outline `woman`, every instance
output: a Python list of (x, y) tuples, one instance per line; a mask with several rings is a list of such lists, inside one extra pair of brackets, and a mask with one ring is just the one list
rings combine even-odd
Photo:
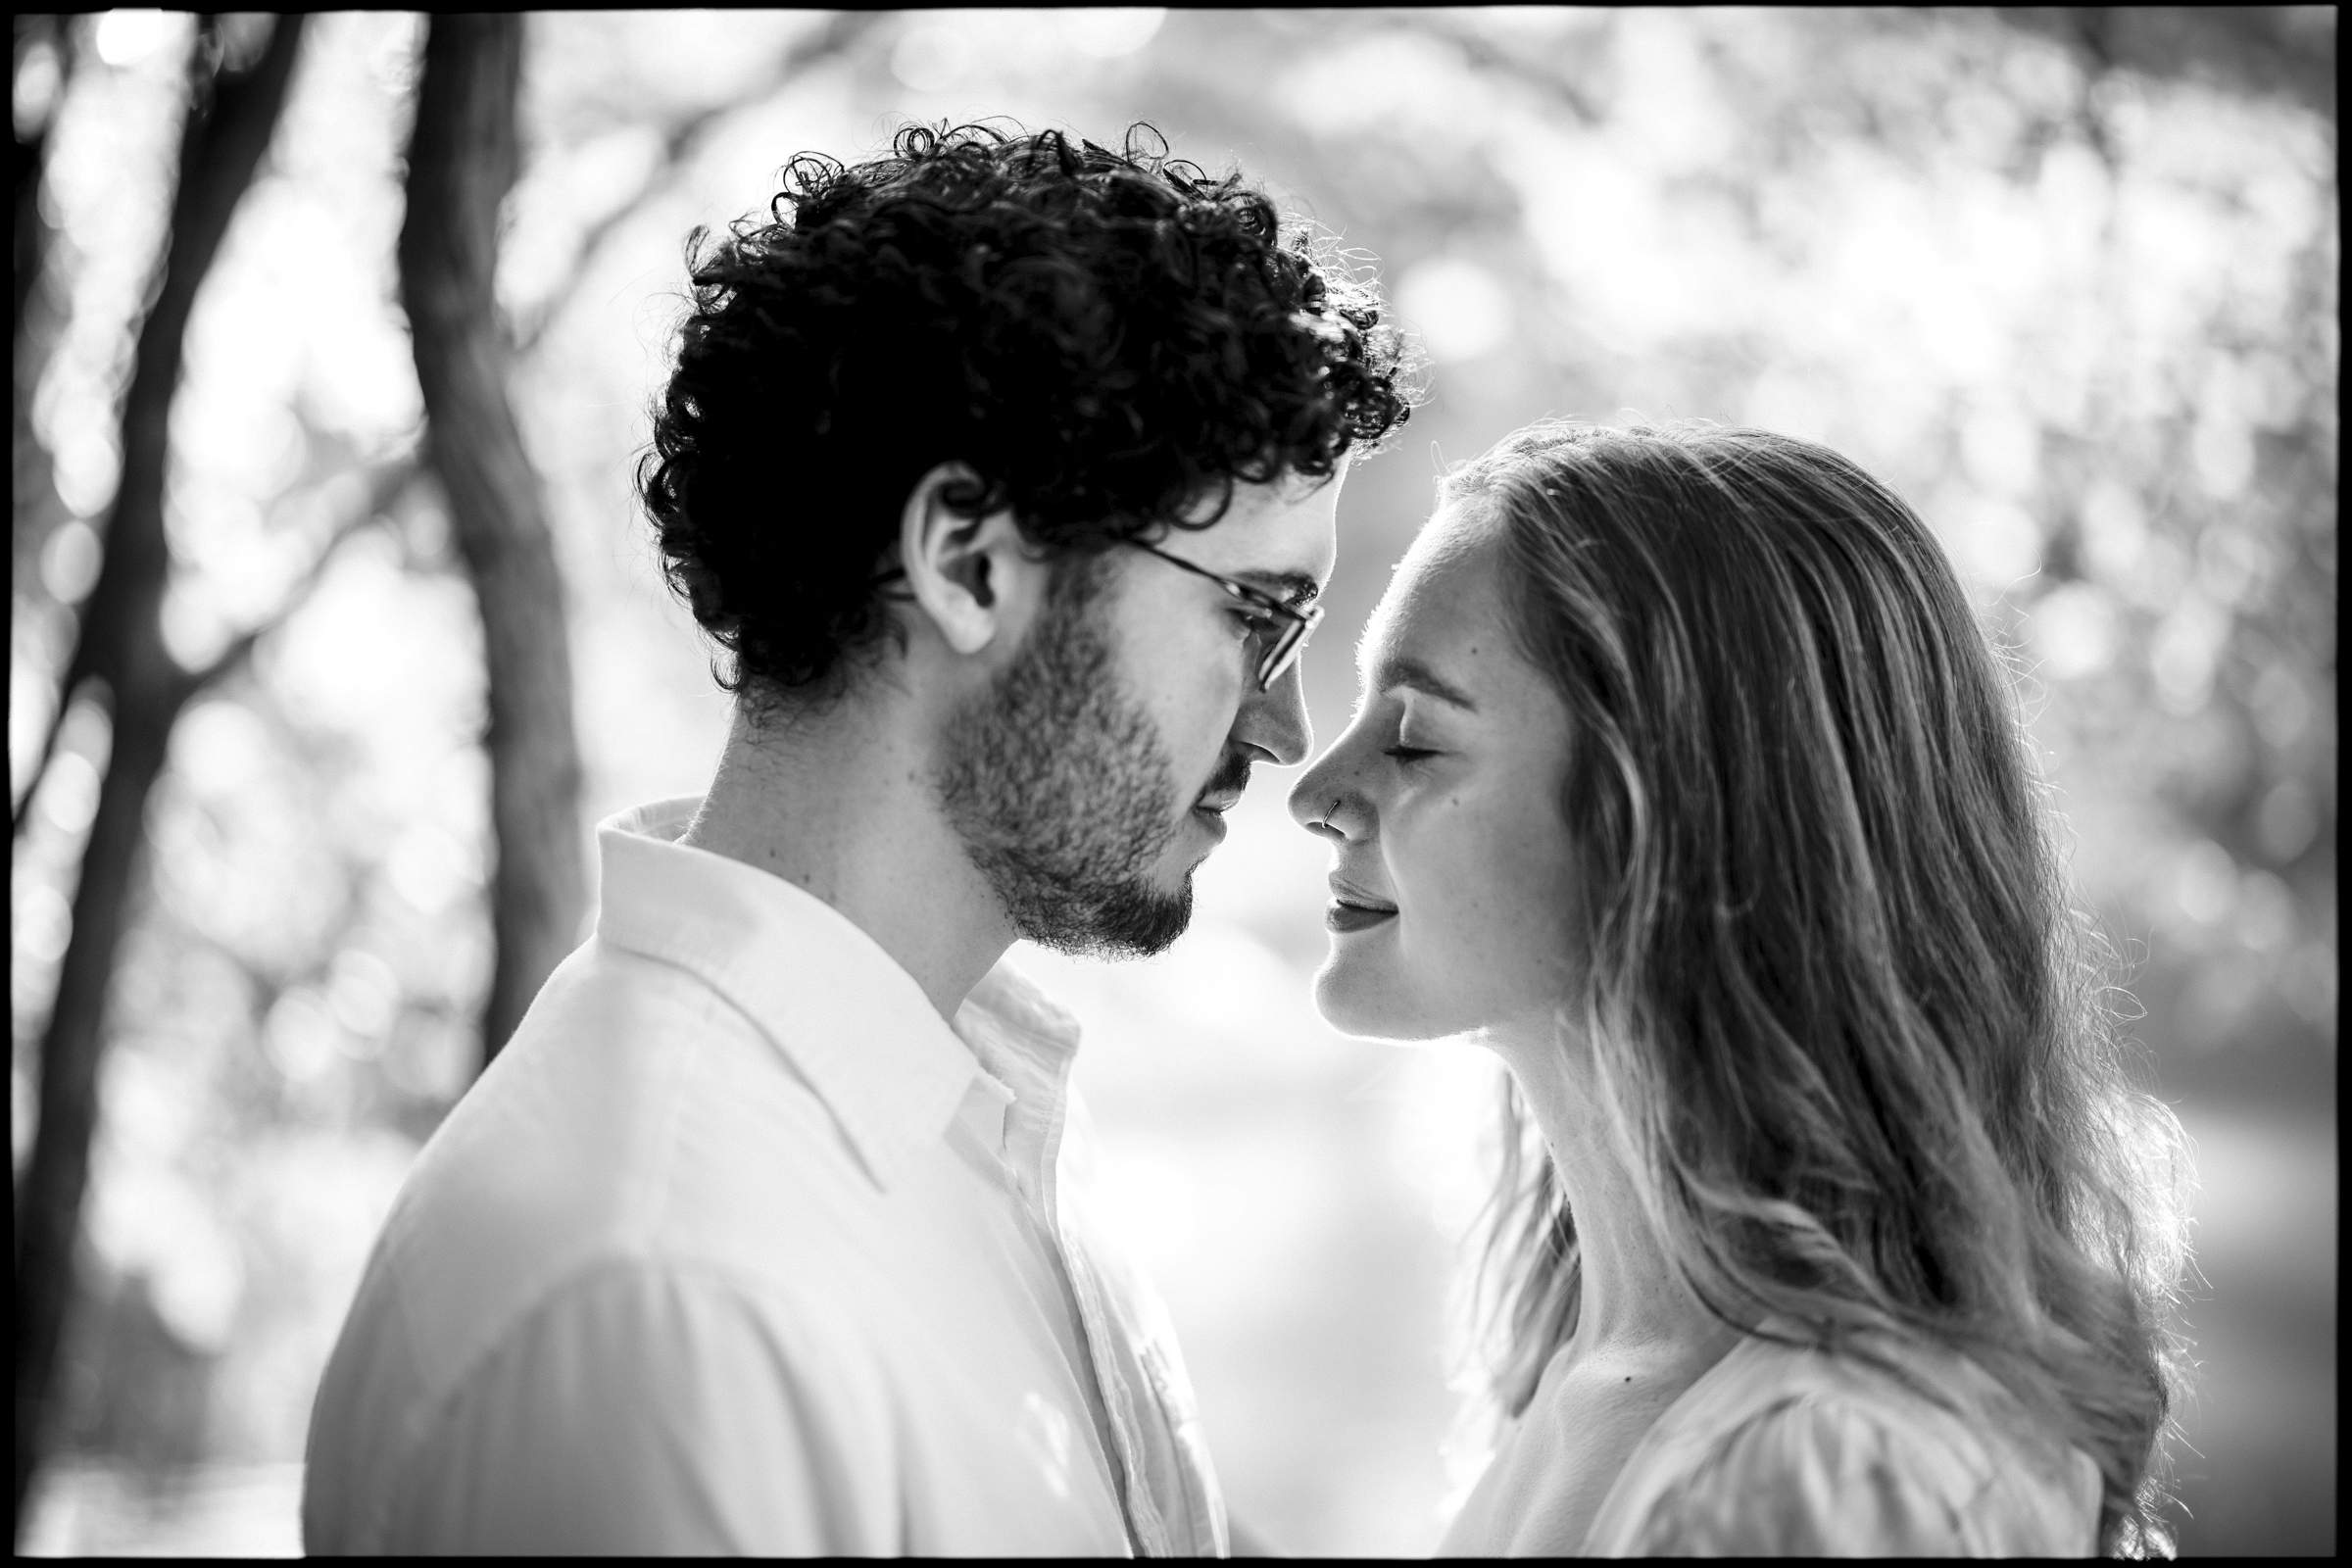
[(1508, 1067), (1512, 1123), (1531, 1115), (1542, 1147), (1507, 1162), (1491, 1250), (1503, 1440), (1440, 1550), (1467, 1554), (2080, 1554), (2166, 1549), (2152, 1466), (2180, 1365), (2163, 1320), (2182, 1259), (2174, 1192), (2179, 1131), (2160, 1105), (2127, 1089), (2082, 925), (2069, 909), (2007, 685), (1941, 553), (1918, 517), (1886, 488), (1829, 450), (1762, 432), (1694, 426), (1622, 431), (1553, 422), (1524, 431), (1454, 472), (1372, 624), (1356, 719), (1294, 791), (1293, 813), (1337, 851), (1319, 1007), (1348, 1032), (1407, 1040), (1471, 1033)]

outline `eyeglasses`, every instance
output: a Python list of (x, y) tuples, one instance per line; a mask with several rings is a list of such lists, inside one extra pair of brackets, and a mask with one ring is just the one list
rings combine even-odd
[(1308, 636), (1325, 613), (1318, 604), (1296, 609), (1262, 591), (1208, 570), (1149, 544), (1129, 540), (1134, 547), (1217, 585), (1230, 597), (1248, 609), (1252, 625), (1251, 640), (1261, 649), (1255, 673), (1259, 692), (1266, 692), (1298, 659)]

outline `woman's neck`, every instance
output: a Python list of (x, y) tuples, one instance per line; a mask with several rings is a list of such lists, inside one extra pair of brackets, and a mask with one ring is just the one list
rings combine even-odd
[(1676, 1268), (1641, 1199), (1630, 1151), (1614, 1125), (1598, 1089), (1592, 1044), (1544, 1018), (1519, 1027), (1491, 1029), (1482, 1039), (1504, 1061), (1541, 1132), (1573, 1218), (1580, 1251), (1581, 1275), (1578, 1326), (1566, 1353), (1574, 1363), (1630, 1356), (1703, 1357), (1711, 1364), (1738, 1336), (1706, 1310)]

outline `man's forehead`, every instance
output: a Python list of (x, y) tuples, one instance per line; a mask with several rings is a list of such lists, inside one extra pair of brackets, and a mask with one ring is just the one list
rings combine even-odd
[[(1288, 470), (1270, 481), (1255, 482), (1234, 479), (1218, 527), (1234, 521), (1297, 512), (1328, 512), (1335, 504), (1346, 478), (1345, 461), (1330, 475), (1318, 478)], [(1194, 504), (1191, 514), (1197, 520), (1217, 514), (1225, 492), (1213, 487)]]
[(1336, 509), (1342, 477), (1337, 473), (1323, 482), (1303, 481), (1292, 474), (1267, 484), (1236, 484), (1230, 508), (1216, 524), (1190, 534), (1198, 542), (1186, 552), (1201, 564), (1293, 603), (1303, 603), (1319, 595), (1336, 563)]

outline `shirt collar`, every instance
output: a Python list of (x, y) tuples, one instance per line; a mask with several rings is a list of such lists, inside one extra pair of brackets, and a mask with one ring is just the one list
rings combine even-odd
[(635, 808), (599, 824), (602, 888), (596, 931), (605, 942), (686, 969), (709, 984), (753, 1020), (824, 1101), (876, 1184), (888, 1187), (907, 1160), (942, 1137), (981, 1069), (974, 1053), (943, 1019), (913, 978), (860, 928), (826, 903), (786, 880), (735, 859), (676, 843), (702, 803), (688, 796)]
[(989, 1078), (1009, 1093), (1002, 1112), (1000, 1154), (1027, 1198), (1051, 1221), (1057, 1221), (1056, 1170), (1067, 1111), (1068, 1082), (1081, 1037), (1080, 1025), (1005, 959), (991, 969), (968, 995), (954, 1020), (956, 1029)]

